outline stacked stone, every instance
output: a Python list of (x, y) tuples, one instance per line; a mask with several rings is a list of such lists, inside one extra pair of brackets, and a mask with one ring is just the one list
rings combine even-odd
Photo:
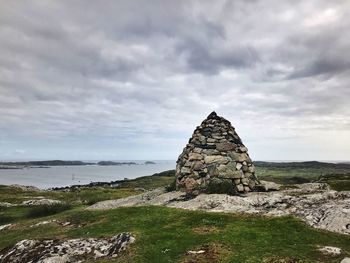
[(255, 168), (253, 163), (249, 156), (246, 148), (232, 126), (230, 122), (222, 117), (217, 116), (216, 112), (212, 112), (195, 130), (192, 136), (177, 161), (176, 172), (176, 183), (177, 189), (196, 195), (200, 193), (220, 193), (235, 194), (253, 191), (258, 181), (255, 174)]

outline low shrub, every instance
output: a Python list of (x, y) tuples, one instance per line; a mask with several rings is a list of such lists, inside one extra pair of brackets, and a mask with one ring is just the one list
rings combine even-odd
[(10, 216), (2, 214), (0, 214), (0, 225), (8, 224), (9, 223), (15, 220), (14, 219), (14, 218)]
[(167, 192), (171, 192), (176, 190), (176, 180), (174, 177), (174, 179), (170, 184), (166, 186), (166, 190)]
[(44, 205), (32, 206), (28, 212), (27, 217), (32, 218), (38, 217), (42, 217), (59, 213), (72, 208), (70, 204), (64, 203), (55, 203), (57, 204)]

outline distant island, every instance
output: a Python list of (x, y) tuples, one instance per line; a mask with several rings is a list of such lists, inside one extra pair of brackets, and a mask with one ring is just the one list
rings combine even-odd
[(53, 160), (48, 160), (46, 161), (38, 161), (18, 162), (0, 162), (0, 169), (13, 169), (34, 168), (47, 168), (50, 166), (72, 166), (87, 165), (91, 165), (96, 163), (91, 163), (79, 161), (73, 161)]
[(157, 164), (155, 162), (151, 161), (147, 161), (143, 164), (148, 165)]
[(44, 161), (39, 161), (17, 162), (0, 162), (0, 169), (13, 169), (34, 168), (48, 168), (52, 166), (76, 166), (97, 165), (103, 166), (120, 165), (139, 165), (135, 162), (118, 162), (110, 161), (90, 162), (77, 161), (65, 160), (48, 160)]
[(137, 165), (137, 163), (133, 162), (122, 162), (106, 161), (101, 161), (97, 163), (97, 165), (106, 166), (121, 165)]

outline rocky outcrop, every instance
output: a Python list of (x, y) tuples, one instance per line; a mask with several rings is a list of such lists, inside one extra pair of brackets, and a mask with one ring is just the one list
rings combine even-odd
[(330, 246), (322, 246), (324, 247), (320, 247), (318, 250), (324, 254), (331, 255), (340, 255), (342, 251), (341, 248)]
[(11, 187), (17, 188), (25, 192), (38, 192), (43, 191), (38, 188), (34, 186), (29, 186), (16, 184), (12, 184), (14, 185), (11, 185)]
[(41, 198), (39, 199), (34, 199), (23, 201), (21, 205), (27, 206), (31, 206), (48, 205), (60, 204), (63, 203), (59, 200), (51, 199)]
[(222, 117), (217, 116), (216, 112), (212, 112), (195, 130), (188, 143), (178, 158), (176, 169), (176, 181), (177, 189), (182, 190), (194, 195), (201, 193), (223, 193), (232, 194), (252, 191), (258, 182), (255, 173), (255, 168), (246, 148), (230, 122)]
[(350, 235), (350, 191), (345, 191), (339, 192), (330, 190), (327, 184), (319, 183), (306, 183), (308, 184), (295, 185), (293, 189), (268, 192), (252, 192), (248, 193), (244, 196), (235, 196), (224, 194), (202, 194), (190, 199), (184, 192), (176, 191), (167, 193), (163, 190), (159, 189), (139, 195), (116, 200), (111, 200), (99, 202), (88, 208), (93, 210), (110, 209), (125, 206), (156, 205), (163, 205), (171, 207), (194, 210), (201, 210), (213, 212), (234, 212), (256, 214), (261, 214), (269, 216), (273, 216), (294, 215), (303, 220), (313, 227)]
[(0, 263), (11, 262), (24, 262), (53, 263), (80, 262), (99, 258), (110, 257), (117, 257), (121, 251), (126, 250), (129, 245), (135, 241), (135, 238), (128, 233), (123, 233), (108, 239), (98, 239), (96, 238), (63, 240), (23, 240), (14, 245), (14, 247), (4, 250), (0, 252)]
[(5, 202), (0, 202), (0, 207), (8, 207), (15, 206), (11, 203)]
[(3, 225), (0, 225), (0, 231), (9, 229), (14, 225), (12, 224), (7, 224)]

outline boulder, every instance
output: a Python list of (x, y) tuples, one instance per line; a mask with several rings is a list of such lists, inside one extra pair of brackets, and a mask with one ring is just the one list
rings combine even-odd
[(268, 181), (264, 181), (260, 180), (258, 185), (256, 186), (257, 190), (268, 192), (266, 191), (276, 191), (280, 190), (281, 186), (282, 185), (272, 182)]
[(123, 251), (127, 249), (129, 245), (133, 243), (135, 239), (130, 233), (122, 233), (110, 238), (102, 239), (92, 238), (82, 239), (84, 238), (65, 240), (23, 240), (17, 243), (12, 247), (1, 251), (0, 258), (0, 262), (27, 262), (50, 263), (59, 263), (78, 262), (82, 260), (94, 259), (112, 257), (117, 257), (121, 251)]

